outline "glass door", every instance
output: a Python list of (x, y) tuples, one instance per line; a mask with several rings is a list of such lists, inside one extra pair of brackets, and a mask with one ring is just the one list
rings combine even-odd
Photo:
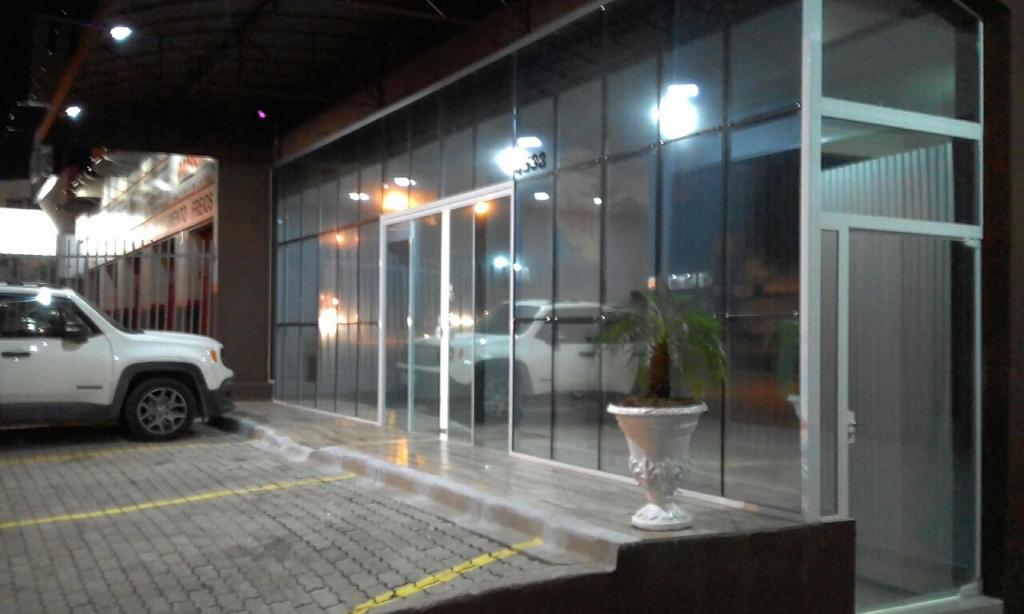
[(840, 514), (856, 520), (857, 609), (864, 610), (953, 593), (976, 577), (977, 455), (976, 441), (978, 352), (976, 309), (977, 250), (971, 240), (852, 227), (827, 232), (823, 240), (824, 265), (822, 391), (823, 431), (836, 437), (834, 464), (828, 444), (823, 449), (823, 476), (835, 475), (836, 490), (822, 489), (826, 510), (833, 495)]
[(509, 401), (509, 295), (512, 264), (509, 260), (511, 199), (500, 193), (392, 217), (382, 225), (385, 247), (382, 316), (385, 323), (382, 338), (382, 415), (385, 424), (417, 433), (434, 434), (457, 441), (505, 451), (508, 447)]

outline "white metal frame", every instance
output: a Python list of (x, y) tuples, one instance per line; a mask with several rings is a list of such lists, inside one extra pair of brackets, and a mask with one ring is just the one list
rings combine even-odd
[[(825, 97), (822, 92), (822, 58), (823, 0), (804, 0), (801, 184), (801, 360), (801, 432), (805, 519), (812, 521), (821, 518), (821, 399), (820, 394), (821, 316), (821, 231), (834, 231), (838, 233), (837, 358), (836, 474), (837, 514), (828, 518), (849, 517), (849, 456), (848, 431), (852, 417), (849, 410), (849, 300), (850, 230), (863, 230), (959, 240), (972, 247), (979, 247), (984, 236), (983, 167), (983, 100), (979, 101), (979, 122), (974, 122)], [(977, 143), (976, 183), (977, 225), (881, 217), (823, 211), (821, 180), (822, 123), (824, 119), (836, 119), (970, 140)], [(981, 460), (981, 417), (982, 413), (981, 378), (981, 252), (976, 250), (974, 258), (974, 362), (975, 538), (975, 575), (980, 578)], [(979, 18), (979, 80), (983, 75), (984, 30)], [(977, 583), (972, 583), (960, 589), (970, 591)], [(985, 89), (980, 82), (979, 97)]]
[[(480, 201), (508, 198), (513, 201), (514, 184), (510, 181), (487, 186), (440, 199), (424, 206), (384, 215), (380, 218), (379, 233), (378, 274), (378, 393), (377, 424), (383, 425), (385, 406), (387, 348), (387, 254), (386, 231), (389, 226), (437, 214), (441, 214), (441, 276), (439, 291), (440, 305), (445, 306), (450, 294), (450, 211), (474, 205)], [(442, 308), (440, 352), (440, 397), (438, 433), (441, 440), (448, 440), (449, 402), (448, 381), (450, 326), (446, 311)], [(511, 424), (510, 420), (508, 438), (511, 443)], [(511, 357), (512, 338), (510, 334), (509, 340)], [(510, 226), (512, 213), (512, 205), (510, 205)], [(410, 409), (409, 426), (412, 419)]]

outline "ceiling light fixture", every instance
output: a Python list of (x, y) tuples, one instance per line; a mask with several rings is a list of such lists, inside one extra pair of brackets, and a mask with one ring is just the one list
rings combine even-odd
[(71, 105), (65, 108), (65, 113), (69, 118), (74, 120), (78, 118), (82, 111), (81, 107), (77, 105)]

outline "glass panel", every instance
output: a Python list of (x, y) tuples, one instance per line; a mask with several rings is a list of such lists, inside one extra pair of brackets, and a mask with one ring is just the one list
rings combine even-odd
[(598, 464), (598, 437), (603, 411), (600, 392), (600, 363), (593, 342), (598, 329), (596, 323), (566, 323), (559, 321), (554, 324), (554, 340), (553, 399), (554, 409), (552, 442), (554, 459), (578, 466), (597, 469)]
[(851, 230), (850, 249), (848, 404), (856, 419), (856, 439), (849, 449), (849, 513), (857, 522), (857, 607), (863, 609), (892, 605), (906, 599), (949, 590), (973, 579), (976, 523), (975, 513), (974, 382), (974, 251), (956, 242), (935, 238)]
[(479, 187), (490, 185), (511, 179), (497, 162), (500, 153), (512, 146), (513, 121), (512, 116), (512, 87), (513, 75), (511, 58), (503, 58), (474, 73), (472, 80), (474, 96), (474, 115), (477, 123), (474, 186)]
[[(447, 313), (450, 329), (449, 352), (449, 437), (453, 440), (468, 443), (472, 442), (474, 410), (473, 397), (474, 391), (476, 342), (475, 337), (474, 281), (476, 266), (474, 249), (475, 237), (475, 217), (474, 206), (450, 211), (450, 292)], [(498, 420), (500, 416), (488, 416), (482, 413), (482, 406), (478, 411), (477, 422), (486, 423), (488, 418)]]
[(508, 175), (503, 172), (498, 162), (501, 152), (512, 147), (512, 114), (508, 112), (478, 123), (477, 130), (476, 154), (475, 158), (476, 168), (474, 186), (479, 187), (486, 186), (511, 179)]
[(440, 396), (440, 365), (441, 313), (440, 309), (441, 237), (442, 226), (441, 213), (411, 221), (409, 276), (409, 313), (411, 348), (409, 354), (407, 374), (410, 391), (410, 405), (412, 410), (411, 431), (423, 433), (436, 433), (439, 425)]
[(595, 317), (600, 314), (601, 215), (603, 199), (601, 188), (601, 166), (594, 166), (584, 170), (563, 173), (558, 176), (556, 190), (556, 232), (555, 259), (557, 284), (556, 295), (559, 303), (556, 307), (556, 314), (562, 318), (560, 304), (566, 302), (578, 303), (574, 306), (580, 312), (577, 317), (584, 315)]
[(300, 284), (302, 272), (302, 255), (301, 242), (287, 243), (281, 247), (285, 254), (285, 264), (284, 275), (286, 291), (283, 322), (294, 323), (300, 321)]
[[(386, 318), (385, 403), (384, 424), (404, 430), (408, 428), (408, 408), (410, 402), (408, 368), (410, 361), (410, 347), (409, 343), (410, 327), (410, 222), (403, 222), (385, 227), (386, 280), (385, 284)], [(364, 348), (363, 339), (360, 337), (360, 351)], [(360, 380), (360, 391), (362, 391), (362, 380)]]
[(362, 418), (376, 421), (378, 416), (378, 362), (379, 330), (377, 324), (364, 324), (358, 325), (358, 400), (357, 415)]
[(361, 168), (360, 175), (360, 191), (359, 196), (361, 203), (361, 220), (371, 220), (379, 217), (381, 213), (383, 197), (382, 180), (383, 169), (381, 163)]
[(799, 321), (795, 318), (757, 317), (737, 317), (729, 320), (725, 328), (729, 361), (729, 374), (726, 389), (726, 417), (724, 451), (724, 493), (726, 497), (798, 512), (801, 504), (801, 471), (800, 432), (797, 411), (799, 400), (791, 391), (796, 384), (795, 373), (791, 382), (780, 379), (779, 368), (784, 364), (780, 359), (790, 351), (784, 342), (793, 338), (799, 341)]
[(607, 86), (608, 107), (606, 121), (607, 128), (606, 141), (606, 151), (609, 156), (621, 152), (632, 151), (657, 141), (657, 123), (652, 115), (657, 110), (657, 57), (651, 57), (636, 64), (608, 75)]
[(963, 139), (837, 120), (825, 120), (823, 124), (822, 167), (822, 194), (824, 210), (864, 215), (887, 216), (943, 222), (974, 224), (978, 221), (977, 178), (977, 143)]
[(319, 340), (316, 326), (301, 326), (301, 340), (299, 396), (299, 403), (311, 407), (316, 407), (317, 395), (317, 374), (319, 347)]
[(661, 95), (656, 111), (661, 137), (665, 140), (675, 139), (722, 124), (723, 61), (723, 40), (721, 26), (705, 14), (687, 7), (681, 7), (680, 23), (675, 27), (677, 44), (665, 52), (662, 69)]
[(442, 195), (451, 195), (470, 190), (473, 184), (473, 128), (468, 128), (445, 136), (443, 145), (442, 166)]
[(596, 79), (564, 91), (558, 97), (557, 125), (558, 129), (558, 164), (560, 168), (587, 161), (596, 159), (601, 155), (602, 139), (602, 84), (600, 79)]
[(299, 238), (302, 234), (302, 205), (301, 194), (296, 193), (288, 197), (284, 200), (285, 214), (286, 238), (289, 240)]
[(795, 108), (800, 100), (802, 21), (802, 2), (787, 1), (754, 15), (747, 14), (753, 10), (762, 10), (761, 3), (747, 2), (731, 16), (734, 21), (730, 35), (730, 73), (732, 77), (728, 110), (729, 121), (735, 122), (746, 118), (787, 108)]
[(284, 345), (283, 392), (282, 399), (289, 402), (299, 402), (299, 382), (301, 377), (300, 368), (301, 362), (300, 328), (296, 326), (288, 326), (283, 328), (284, 334)]
[(348, 173), (340, 178), (339, 183), (338, 226), (348, 226), (358, 222), (360, 202), (359, 188), (358, 173)]
[(377, 223), (362, 225), (359, 229), (359, 295), (357, 321), (362, 322), (376, 323), (379, 316), (379, 227)]
[(508, 450), (508, 357), (510, 352), (509, 327), (509, 275), (512, 268), (508, 258), (510, 233), (510, 201), (508, 197), (487, 202), (473, 208), (475, 223), (474, 243), (475, 277), (475, 309), (473, 332), (474, 361), (476, 370), (474, 382), (474, 409), (477, 420), (474, 431), (474, 445), (504, 451)]
[[(357, 229), (349, 229), (336, 232), (332, 236), (337, 254), (337, 290), (334, 297), (336, 301), (338, 323), (342, 325), (354, 323), (358, 321), (357, 299), (359, 290), (358, 283), (358, 234)], [(371, 274), (376, 275), (375, 268)]]
[[(833, 515), (838, 513), (838, 461), (837, 442), (838, 404), (838, 256), (839, 252), (838, 233), (833, 231), (823, 231), (822, 235), (821, 304), (821, 359), (820, 370), (821, 392), (821, 497), (822, 515)], [(783, 347), (788, 348), (788, 352), (779, 354), (779, 369), (799, 370), (799, 340), (784, 339), (780, 336), (778, 341), (787, 343)], [(780, 372), (779, 379), (783, 379)]]
[(635, 293), (646, 289), (655, 274), (654, 264), (655, 206), (657, 191), (656, 159), (654, 153), (646, 153), (616, 162), (609, 162), (607, 168), (607, 192), (604, 202), (606, 213), (605, 268), (604, 272), (606, 305), (612, 307), (629, 305)]
[(976, 19), (954, 2), (946, 0), (941, 2), (913, 0), (825, 0), (824, 5), (823, 67), (823, 91), (826, 96), (944, 116), (977, 121), (979, 100), (979, 25)]
[(518, 217), (516, 229), (516, 251), (514, 265), (517, 303), (550, 304), (552, 299), (553, 267), (553, 181), (550, 176), (519, 181), (516, 185), (516, 213)]
[(338, 224), (338, 181), (328, 181), (321, 184), (319, 188), (320, 230), (321, 232), (334, 229)]
[(302, 236), (307, 236), (319, 233), (319, 189), (315, 186), (309, 188), (302, 192)]
[(717, 298), (721, 293), (722, 223), (723, 212), (722, 192), (721, 136), (716, 133), (669, 143), (663, 149), (662, 187), (663, 209), (662, 234), (663, 240), (663, 273), (668, 290), (682, 292), (696, 299), (708, 309), (717, 307)]
[[(282, 323), (286, 321), (285, 304), (287, 293), (286, 284), (287, 280), (286, 257), (286, 246), (282, 245), (277, 245), (274, 250), (275, 252), (275, 268), (274, 273), (275, 277), (274, 304), (274, 323)], [(154, 298), (154, 303), (163, 298)], [(162, 275), (163, 267), (160, 267), (160, 271)]]
[(353, 416), (357, 415), (357, 378), (358, 364), (357, 339), (358, 325), (348, 324), (341, 324), (337, 329), (336, 406), (338, 413)]
[(439, 142), (434, 140), (418, 147), (412, 151), (412, 160), (411, 179), (416, 183), (410, 187), (410, 203), (413, 207), (425, 205), (437, 200), (439, 196), (440, 150)]
[(554, 130), (554, 97), (547, 97), (518, 107), (516, 117), (516, 146), (526, 151), (532, 155), (544, 154), (546, 165), (545, 170), (551, 170), (553, 166), (553, 154), (555, 145)]
[(740, 316), (761, 315), (778, 316), (791, 315), (799, 310), (800, 117), (794, 115), (783, 119), (732, 132), (731, 137), (727, 218), (728, 283), (727, 312)]
[(336, 345), (340, 306), (338, 298), (337, 279), (337, 255), (339, 244), (336, 233), (331, 232), (321, 235), (319, 241), (319, 303), (317, 320), (320, 346), (319, 351), (319, 376), (317, 388), (317, 407), (329, 411), (334, 411), (335, 386), (334, 388)]
[(318, 298), (317, 298), (319, 274), (318, 269), (318, 238), (312, 238), (301, 241), (301, 278), (299, 321), (306, 323), (313, 323), (317, 321)]
[(517, 301), (514, 344), (514, 412), (513, 449), (518, 452), (543, 458), (551, 458), (552, 430), (552, 325), (543, 319), (551, 315), (549, 306), (542, 307), (530, 314), (540, 319), (522, 319), (518, 317), (520, 303)]
[(285, 398), (286, 366), (285, 362), (286, 358), (285, 335), (286, 328), (278, 325), (274, 330), (274, 399), (278, 399), (282, 400)]
[(382, 210), (384, 214), (393, 213), (410, 208), (409, 195), (411, 181), (409, 177), (410, 169), (410, 161), (408, 153), (389, 159), (384, 166), (383, 193)]

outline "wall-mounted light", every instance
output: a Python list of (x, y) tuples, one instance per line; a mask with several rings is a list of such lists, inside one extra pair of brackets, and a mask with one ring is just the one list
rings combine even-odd
[(523, 136), (518, 138), (516, 142), (517, 146), (525, 149), (538, 148), (542, 146), (542, 140), (535, 136)]
[(518, 171), (525, 170), (530, 159), (530, 155), (526, 150), (521, 147), (506, 147), (499, 151), (495, 157), (495, 162), (504, 175), (512, 176)]
[(536, 192), (533, 194), (533, 198), (538, 201), (547, 201), (550, 199), (550, 195), (546, 192)]
[(408, 177), (401, 176), (394, 178), (394, 182), (397, 186), (402, 187), (416, 186), (416, 181)]
[(115, 41), (122, 42), (127, 39), (132, 35), (133, 31), (130, 27), (123, 25), (117, 25), (109, 29), (109, 34)]
[(599, 197), (594, 197), (593, 200), (593, 204), (597, 206), (599, 206), (603, 204), (603, 199)]
[(82, 112), (82, 108), (77, 105), (71, 105), (66, 107), (64, 112), (66, 116), (73, 120), (78, 118)]
[(356, 201), (367, 201), (371, 198), (368, 194), (360, 192), (350, 192), (348, 195), (351, 200)]

